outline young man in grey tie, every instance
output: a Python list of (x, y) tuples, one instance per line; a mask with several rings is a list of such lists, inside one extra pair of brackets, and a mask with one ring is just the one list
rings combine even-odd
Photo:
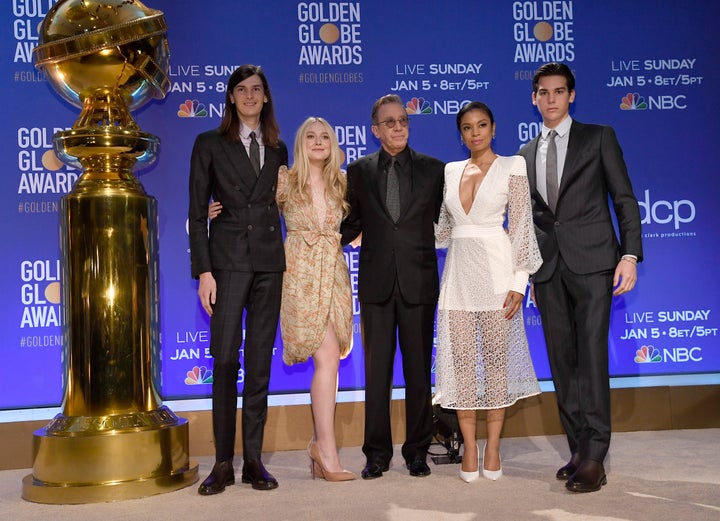
[[(527, 163), (537, 237), (544, 263), (533, 277), (534, 299), (540, 311), (561, 421), (567, 435), (571, 456), (569, 462), (557, 471), (556, 478), (566, 481), (566, 489), (575, 492), (593, 492), (607, 482), (603, 462), (608, 451), (611, 431), (608, 361), (608, 338), (612, 298), (632, 290), (637, 280), (636, 263), (642, 260), (641, 228), (639, 208), (615, 133), (611, 127), (579, 123), (569, 116), (570, 105), (575, 99), (575, 79), (567, 64), (549, 63), (540, 67), (534, 75), (532, 101), (543, 117), (543, 127), (540, 135), (520, 150)], [(619, 230), (619, 239), (614, 230), (608, 198), (612, 203)]]

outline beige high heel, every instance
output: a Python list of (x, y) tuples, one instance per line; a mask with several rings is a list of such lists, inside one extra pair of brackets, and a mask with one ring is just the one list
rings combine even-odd
[(326, 469), (322, 461), (319, 450), (313, 437), (310, 441), (307, 448), (308, 455), (311, 461), (310, 466), (311, 473), (313, 480), (317, 477), (330, 482), (337, 482), (355, 480), (357, 475), (349, 471), (345, 470), (338, 472), (332, 472)]

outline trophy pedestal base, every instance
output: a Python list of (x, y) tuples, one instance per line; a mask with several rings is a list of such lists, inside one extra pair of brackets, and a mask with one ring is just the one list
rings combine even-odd
[[(138, 498), (174, 491), (195, 483), (198, 479), (198, 464), (188, 458), (189, 434), (187, 420), (175, 417), (174, 424), (142, 428), (114, 429), (104, 432), (98, 430), (53, 432), (53, 424), (68, 424), (68, 418), (58, 415), (49, 426), (35, 432), (33, 443), (33, 473), (23, 479), (22, 497), (27, 501), (50, 504), (78, 504), (104, 502)], [(107, 424), (109, 417), (83, 418), (85, 424), (96, 426)]]

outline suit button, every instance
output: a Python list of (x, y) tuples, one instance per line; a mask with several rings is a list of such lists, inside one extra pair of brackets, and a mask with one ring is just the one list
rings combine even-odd
[(252, 229), (253, 231), (253, 227), (252, 225), (248, 225), (247, 229), (251, 231)]
[(270, 226), (270, 231), (274, 231), (275, 229), (275, 227), (274, 226)]
[(252, 208), (252, 206), (253, 205), (249, 204), (247, 206), (248, 209)]
[(241, 188), (237, 185), (233, 188), (237, 191), (241, 190), (239, 189)]
[(562, 224), (558, 221), (555, 221), (554, 224), (555, 227), (558, 227)]

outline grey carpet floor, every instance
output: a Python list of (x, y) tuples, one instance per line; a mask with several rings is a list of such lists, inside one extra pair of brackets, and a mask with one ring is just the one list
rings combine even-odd
[[(505, 438), (502, 443), (503, 477), (495, 482), (484, 479), (468, 484), (458, 479), (458, 464), (438, 465), (431, 463), (432, 475), (422, 479), (408, 476), (397, 446), (391, 469), (379, 480), (339, 483), (311, 480), (305, 451), (291, 451), (264, 454), (265, 465), (280, 481), (279, 489), (267, 492), (255, 491), (239, 482), (217, 496), (199, 496), (196, 491), (198, 483), (179, 491), (145, 498), (108, 503), (76, 505), (46, 505), (27, 502), (21, 498), (22, 478), (31, 472), (27, 469), (0, 471), (0, 518), (14, 521), (39, 520), (75, 521), (166, 520), (184, 521), (197, 520), (301, 520), (468, 521), (472, 520), (603, 521), (667, 521), (720, 520), (720, 429), (653, 431), (614, 434), (610, 453), (606, 462), (609, 483), (597, 493), (575, 494), (566, 491), (563, 483), (554, 478), (555, 471), (568, 457), (564, 436)], [(359, 446), (340, 450), (344, 466), (358, 473), (365, 461)], [(212, 457), (192, 458), (200, 463), (200, 479), (204, 479), (212, 465)], [(433, 448), (442, 453), (443, 447)]]

